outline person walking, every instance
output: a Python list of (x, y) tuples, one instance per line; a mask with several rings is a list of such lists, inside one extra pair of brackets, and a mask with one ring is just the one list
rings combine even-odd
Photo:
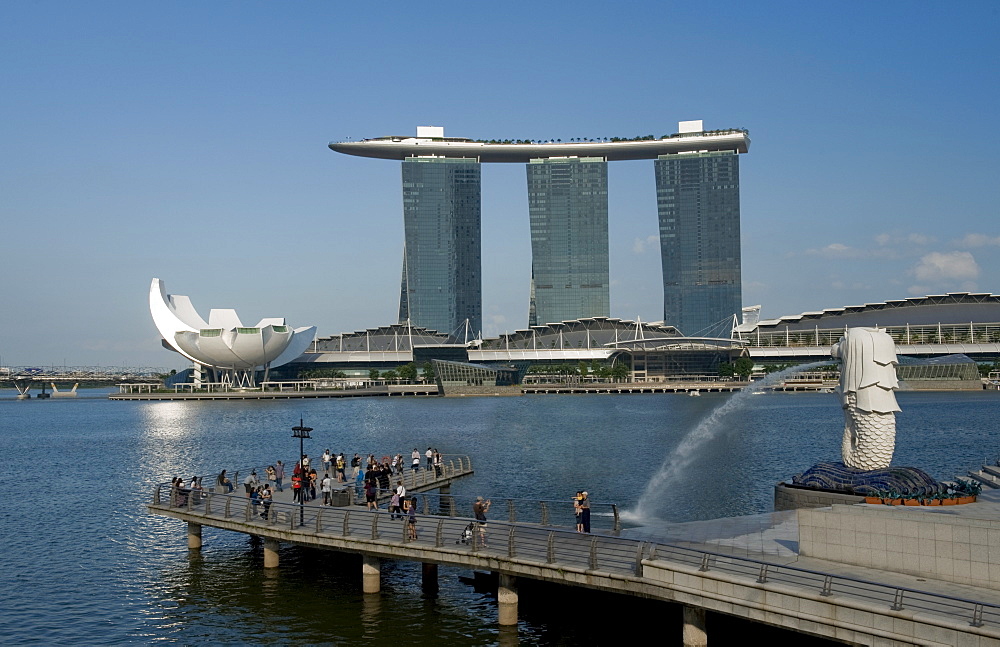
[(329, 449), (326, 449), (322, 456), (322, 460), (323, 466), (325, 473), (330, 471), (332, 457)]
[(296, 469), (293, 473), (291, 480), (293, 492), (293, 502), (300, 503), (304, 503), (303, 494), (304, 494), (303, 481), (303, 475), (300, 469)]
[(376, 481), (373, 477), (369, 477), (365, 482), (365, 486), (364, 486), (366, 498), (367, 508), (369, 511), (378, 509), (377, 498), (377, 488)]
[(332, 505), (332, 485), (333, 481), (327, 472), (321, 483), (321, 489), (324, 498), (323, 505)]
[(276, 463), (274, 470), (275, 474), (275, 481), (278, 492), (283, 492), (283, 480), (285, 476), (285, 472), (283, 463), (280, 459)]
[(405, 501), (404, 505), (406, 509), (408, 539), (413, 540), (418, 539), (416, 525), (416, 502), (415, 497), (411, 497)]

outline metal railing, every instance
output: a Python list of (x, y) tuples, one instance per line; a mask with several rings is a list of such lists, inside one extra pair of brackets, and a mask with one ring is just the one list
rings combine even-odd
[(752, 580), (759, 584), (786, 585), (828, 597), (836, 596), (861, 608), (877, 611), (901, 611), (927, 613), (951, 621), (959, 617), (974, 627), (1000, 627), (1000, 605), (992, 603), (846, 576), (676, 544), (622, 538), (610, 533), (583, 534), (566, 528), (521, 520), (477, 522), (474, 518), (428, 513), (430, 496), (419, 495), (413, 535), (408, 531), (408, 514), (369, 510), (356, 506), (333, 507), (282, 502), (254, 503), (243, 495), (203, 491), (200, 496), (162, 484), (154, 490), (153, 505), (174, 507), (210, 519), (237, 520), (253, 526), (276, 527), (329, 537), (384, 542), (505, 557), (511, 560), (642, 578), (646, 567), (658, 561), (682, 565), (703, 573), (718, 573)]

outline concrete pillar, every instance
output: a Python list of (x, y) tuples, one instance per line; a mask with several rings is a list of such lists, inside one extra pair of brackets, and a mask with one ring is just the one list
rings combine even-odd
[(443, 495), (447, 495), (450, 494), (451, 490), (450, 483), (442, 485), (439, 489), (439, 494)]
[(280, 544), (278, 540), (269, 538), (265, 538), (263, 551), (264, 553), (264, 568), (269, 569), (279, 567), (279, 550)]
[(687, 606), (683, 606), (683, 647), (707, 647), (708, 643), (706, 625), (706, 609)]
[(425, 592), (434, 592), (438, 591), (438, 564), (426, 563), (422, 563), (422, 587)]
[(362, 572), (363, 580), (363, 593), (376, 593), (380, 592), (380, 558), (363, 554)]
[(516, 586), (516, 579), (511, 575), (500, 574), (497, 597), (498, 601), (499, 619), (499, 626), (505, 626), (516, 625), (518, 620), (518, 596)]
[(188, 538), (188, 548), (194, 550), (200, 550), (202, 546), (202, 525), (192, 522), (188, 522), (188, 528), (187, 532)]

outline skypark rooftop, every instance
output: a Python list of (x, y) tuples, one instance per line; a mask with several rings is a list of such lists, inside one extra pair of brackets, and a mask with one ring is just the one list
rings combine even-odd
[(477, 159), (481, 162), (526, 163), (533, 159), (546, 158), (597, 157), (610, 161), (654, 159), (660, 155), (690, 152), (721, 151), (748, 152), (750, 142), (748, 131), (741, 129), (708, 131), (700, 130), (700, 122), (683, 122), (699, 124), (698, 131), (681, 132), (658, 139), (637, 138), (630, 140), (614, 138), (610, 140), (528, 142), (523, 140), (487, 141), (443, 136), (443, 128), (420, 127), (417, 136), (388, 136), (352, 142), (331, 142), (328, 147), (337, 152), (358, 156), (384, 159), (401, 160), (411, 157), (427, 156)]

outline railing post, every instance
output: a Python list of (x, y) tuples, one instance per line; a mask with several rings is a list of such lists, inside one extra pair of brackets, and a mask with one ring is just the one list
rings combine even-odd
[(321, 533), (321, 521), (324, 510), (321, 506), (317, 513), (316, 520), (316, 533)]
[(440, 519), (437, 524), (435, 535), (435, 547), (439, 548), (443, 546), (443, 519)]
[(429, 508), (429, 498), (425, 493), (422, 497), (423, 504), (422, 508), (423, 508), (422, 514), (427, 515), (430, 513)]
[(895, 593), (894, 600), (892, 606), (889, 608), (894, 611), (899, 611), (904, 609), (903, 603), (904, 591), (901, 589), (897, 589)]
[(371, 531), (371, 539), (376, 541), (379, 537), (378, 530), (378, 523), (380, 514), (376, 512), (373, 516), (374, 517), (372, 522)]
[(820, 595), (826, 597), (832, 595), (832, 576), (830, 575), (825, 576), (822, 588)]
[(541, 514), (541, 519), (540, 523), (542, 526), (546, 526), (550, 525), (549, 520), (548, 508), (546, 502), (542, 501), (540, 502)]
[(228, 519), (230, 516), (231, 505), (232, 499), (232, 495), (226, 495), (226, 501), (224, 511), (224, 518)]
[(342, 536), (346, 537), (349, 536), (349, 520), (350, 510), (346, 510), (344, 515)]
[(161, 486), (157, 485), (154, 491), (154, 495), (153, 500), (154, 505), (159, 505), (161, 502), (160, 496), (161, 496)]
[(508, 515), (508, 519), (510, 523), (516, 523), (516, 512), (514, 503), (513, 499), (507, 499)]
[(636, 577), (642, 577), (642, 563), (643, 557), (645, 550), (645, 542), (640, 542), (637, 547), (635, 563), (635, 573)]
[(211, 505), (213, 498), (213, 493), (209, 492), (204, 492), (205, 500), (205, 514), (210, 516), (211, 512)]
[(613, 514), (614, 522), (613, 530), (616, 534), (620, 532), (621, 528), (620, 515), (617, 504), (611, 504)]
[(597, 537), (592, 537), (590, 544), (590, 555), (589, 559), (590, 565), (590, 570), (597, 570), (598, 566), (597, 551)]
[(516, 558), (515, 541), (515, 526), (511, 525), (509, 529), (508, 536), (508, 558)]
[(981, 603), (977, 603), (974, 608), (973, 617), (970, 625), (974, 627), (981, 627), (985, 624), (982, 619), (983, 613), (983, 606)]
[(551, 563), (555, 562), (555, 537), (553, 531), (549, 531), (548, 533), (546, 551), (546, 562)]
[(760, 568), (759, 575), (757, 579), (757, 583), (766, 583), (767, 581), (769, 565), (767, 564), (762, 564)]

